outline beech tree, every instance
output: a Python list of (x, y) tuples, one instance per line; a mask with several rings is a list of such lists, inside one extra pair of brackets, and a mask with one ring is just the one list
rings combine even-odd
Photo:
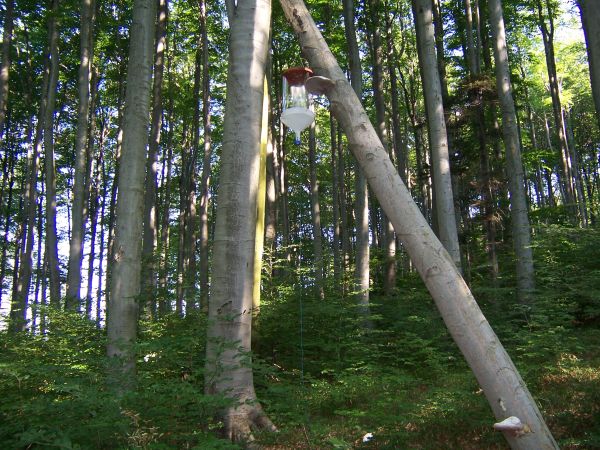
[(435, 206), (438, 231), (441, 241), (459, 270), (461, 269), (461, 261), (453, 196), (448, 145), (448, 138), (444, 116), (444, 108), (442, 100), (442, 90), (437, 61), (442, 55), (436, 55), (432, 8), (432, 2), (428, 0), (413, 0), (413, 8), (416, 26), (417, 43), (419, 56), (428, 123), (429, 138), (432, 156), (433, 182), (435, 197)]
[(75, 146), (75, 172), (73, 192), (72, 225), (67, 280), (66, 307), (73, 310), (80, 309), (80, 301), (81, 275), (85, 229), (85, 219), (87, 214), (85, 206), (87, 202), (86, 179), (89, 175), (86, 170), (87, 166), (88, 154), (87, 150), (89, 118), (90, 88), (90, 73), (93, 55), (93, 28), (95, 13), (95, 0), (82, 0), (81, 5), (80, 30), (80, 62), (78, 76), (79, 101), (77, 115), (77, 128)]
[(107, 353), (112, 362), (109, 368), (109, 384), (119, 391), (131, 389), (135, 384), (135, 351), (134, 346), (136, 339), (140, 288), (143, 218), (145, 166), (147, 153), (149, 116), (156, 14), (156, 0), (135, 0), (131, 30), (123, 129), (122, 153), (120, 159), (121, 169), (118, 181), (118, 198), (116, 212), (116, 224), (110, 288), (111, 292), (107, 322)]
[(236, 3), (229, 0), (227, 6), (230, 28), (230, 46), (222, 158), (213, 252), (212, 278), (208, 314), (209, 323), (206, 354), (205, 389), (208, 394), (220, 394), (231, 398), (235, 403), (223, 412), (226, 436), (235, 441), (252, 440), (251, 429), (256, 427), (274, 430), (274, 426), (264, 413), (256, 398), (250, 354), (254, 276), (254, 265), (258, 183), (260, 160), (259, 154), (265, 70), (269, 46), (271, 5), (269, 0), (255, 0)]
[(592, 91), (597, 117), (599, 128), (600, 126), (600, 2), (592, 0), (578, 0), (578, 5), (580, 10), (582, 23), (586, 41), (590, 76)]
[(517, 120), (511, 86), (509, 65), (501, 0), (489, 0), (489, 12), (493, 43), (496, 77), (496, 83), (502, 111), (502, 129), (506, 151), (507, 169), (507, 175), (509, 182), (513, 239), (516, 261), (517, 287), (521, 301), (526, 302), (531, 299), (532, 292), (535, 288), (533, 258), (533, 254), (531, 246), (531, 236), (525, 190), (524, 178)]
[(484, 393), (497, 419), (502, 420), (510, 416), (516, 416), (527, 425), (527, 431), (521, 435), (506, 431), (504, 435), (513, 449), (558, 449), (557, 445), (549, 431), (532, 397), (507, 353), (482, 313), (449, 254), (428, 225), (391, 162), (365, 112), (305, 6), (301, 0), (280, 0), (285, 14), (300, 41), (302, 51), (316, 74), (330, 79), (332, 83), (326, 94), (330, 101), (331, 109), (346, 132), (351, 150), (365, 172), (371, 186), (432, 296), (450, 333), (465, 357)]

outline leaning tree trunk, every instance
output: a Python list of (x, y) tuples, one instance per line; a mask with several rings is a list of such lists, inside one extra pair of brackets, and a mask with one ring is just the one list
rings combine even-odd
[(93, 42), (93, 32), (95, 0), (82, 0), (81, 4), (80, 35), (80, 61), (78, 77), (78, 90), (79, 100), (77, 116), (77, 127), (75, 145), (75, 171), (73, 189), (72, 224), (72, 230), (69, 251), (66, 300), (66, 309), (79, 310), (81, 301), (80, 294), (85, 224), (85, 207), (87, 200), (86, 181), (88, 121), (90, 93), (90, 71), (92, 62)]
[(431, 150), (436, 212), (440, 239), (451, 256), (459, 271), (461, 267), (461, 261), (452, 188), (448, 147), (448, 140), (442, 98), (442, 88), (439, 75), (435, 48), (434, 31), (431, 0), (413, 0), (413, 7), (416, 26), (417, 42), (426, 107)]
[(597, 0), (578, 0), (578, 5), (580, 10), (582, 23), (586, 41), (590, 76), (591, 81), (592, 93), (594, 101), (598, 123), (600, 128), (600, 2)]
[(502, 129), (506, 152), (507, 171), (510, 195), (512, 232), (515, 252), (518, 296), (521, 302), (526, 303), (530, 300), (535, 286), (533, 260), (529, 219), (524, 180), (524, 175), (519, 138), (519, 133), (511, 83), (503, 15), (501, 0), (488, 0), (490, 21), (492, 34), (496, 76), (496, 84), (502, 112)]
[(109, 365), (109, 385), (119, 392), (127, 391), (135, 386), (135, 347), (138, 313), (138, 297), (140, 293), (141, 257), (146, 149), (148, 138), (148, 124), (153, 55), (153, 47), (156, 13), (156, 0), (136, 0), (134, 4), (132, 25), (130, 35), (130, 44), (125, 103), (120, 169), (116, 215), (116, 221), (110, 289), (110, 299), (107, 322), (107, 354), (111, 361)]
[(270, 39), (269, 34), (271, 4), (269, 0), (250, 0), (234, 4), (233, 0), (226, 3), (231, 28), (226, 110), (225, 117), (213, 253), (213, 265), (208, 317), (208, 332), (205, 379), (206, 393), (225, 395), (235, 402), (223, 411), (226, 436), (236, 441), (252, 440), (251, 428), (275, 429), (257, 401), (249, 355), (251, 339), (253, 283), (253, 269), (255, 246), (260, 135), (265, 71)]
[(384, 149), (359, 100), (346, 80), (345, 76), (301, 0), (281, 0), (284, 12), (299, 38), (303, 54), (308, 60), (316, 75), (328, 77), (333, 82), (327, 94), (333, 112), (347, 133), (350, 147), (365, 172), (371, 187), (391, 221), (431, 294), (452, 336), (468, 362), (485, 394), (498, 420), (517, 415), (527, 426), (519, 436), (505, 432), (505, 436), (512, 448), (529, 450), (554, 449), (558, 448), (529, 392), (514, 365), (483, 315), (470, 291), (448, 253), (434, 234), (411, 197)]

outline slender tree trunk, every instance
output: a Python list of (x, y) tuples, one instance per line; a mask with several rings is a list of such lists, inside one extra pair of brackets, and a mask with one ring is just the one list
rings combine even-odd
[[(94, 176), (90, 186), (89, 208), (90, 230), (90, 248), (88, 260), (88, 279), (85, 300), (85, 316), (91, 321), (95, 319), (92, 314), (93, 294), (94, 267), (96, 262), (96, 239), (98, 224), (99, 203), (98, 201), (100, 185), (102, 181), (100, 177), (100, 164), (101, 152), (99, 152), (94, 162), (92, 171)], [(102, 247), (100, 247), (100, 254), (102, 251)]]
[(337, 155), (337, 124), (332, 114), (330, 112), (330, 126), (331, 148), (331, 163), (332, 185), (332, 206), (333, 238), (333, 267), (335, 288), (338, 289), (341, 287), (342, 275), (342, 265), (340, 249), (340, 206), (338, 167), (339, 163)]
[(413, 0), (414, 13), (417, 31), (417, 43), (421, 65), (422, 80), (428, 118), (429, 137), (432, 153), (432, 162), (436, 210), (439, 229), (440, 239), (450, 254), (458, 269), (460, 270), (461, 263), (450, 170), (450, 163), (448, 151), (448, 143), (442, 98), (442, 94), (435, 52), (434, 32), (432, 20), (432, 8), (430, 0)]
[(6, 117), (7, 106), (9, 91), (9, 85), (11, 58), (11, 53), (14, 22), (13, 16), (14, 10), (14, 0), (7, 0), (5, 3), (5, 9), (2, 42), (2, 61), (0, 65), (0, 143), (2, 143), (3, 137), (4, 125)]
[[(23, 193), (24, 200), (23, 205), (24, 216), (23, 225), (22, 246), (20, 250), (18, 273), (13, 287), (13, 291), (9, 321), (9, 328), (10, 332), (24, 331), (27, 324), (26, 320), (27, 316), (28, 300), (31, 283), (32, 269), (32, 257), (36, 212), (38, 196), (37, 189), (39, 167), (48, 98), (48, 87), (50, 75), (50, 59), (46, 57), (42, 85), (42, 91), (34, 140), (31, 145), (28, 152), (26, 182)], [(55, 32), (58, 8), (58, 0), (53, 0), (52, 7), (52, 13), (48, 20), (48, 39), (49, 45)], [(31, 126), (29, 126), (27, 142), (31, 142)]]
[(209, 305), (209, 321), (205, 378), (207, 394), (223, 394), (236, 402), (224, 411), (225, 434), (234, 441), (252, 440), (251, 429), (256, 427), (274, 430), (274, 426), (264, 414), (256, 398), (249, 352), (250, 348), (252, 321), (253, 269), (255, 248), (256, 191), (258, 184), (261, 111), (264, 92), (263, 86), (268, 49), (271, 6), (269, 0), (239, 2), (235, 7), (232, 1), (227, 3), (230, 27), (230, 56), (228, 69), (227, 96), (214, 243), (213, 269)]
[(496, 83), (502, 111), (502, 129), (506, 152), (507, 174), (509, 183), (511, 212), (511, 221), (516, 264), (518, 296), (521, 302), (526, 303), (530, 301), (535, 287), (535, 277), (533, 265), (533, 257), (531, 245), (531, 236), (525, 190), (523, 168), (516, 115), (510, 79), (510, 72), (501, 0), (488, 0), (490, 21), (494, 45), (494, 53), (496, 72)]
[(157, 177), (158, 155), (160, 142), (163, 113), (163, 104), (162, 100), (164, 65), (165, 56), (168, 9), (168, 0), (157, 0), (157, 9), (158, 15), (157, 19), (154, 61), (154, 71), (152, 105), (152, 113), (146, 172), (144, 207), (144, 223), (142, 253), (142, 292), (141, 307), (148, 307), (151, 317), (156, 317), (157, 270), (156, 266), (157, 228), (158, 224), (157, 215)]
[[(355, 192), (356, 242), (355, 288), (360, 309), (362, 315), (366, 317), (370, 316), (369, 300), (370, 278), (369, 264), (370, 260), (369, 237), (369, 203), (366, 179), (361, 169), (357, 165), (356, 170)], [(354, 22), (354, 0), (343, 0), (345, 32), (348, 49), (351, 82), (356, 96), (360, 99), (362, 95), (362, 72), (359, 51)]]
[(111, 293), (107, 324), (107, 354), (111, 361), (108, 376), (109, 385), (119, 393), (132, 389), (135, 384), (136, 364), (134, 344), (136, 340), (138, 313), (138, 297), (140, 293), (141, 257), (141, 249), (143, 226), (143, 194), (145, 170), (146, 150), (148, 139), (148, 123), (152, 73), (153, 41), (155, 34), (156, 0), (135, 0), (133, 10), (133, 19), (130, 35), (130, 44), (124, 116), (122, 152), (120, 160), (121, 168), (118, 184), (118, 196), (111, 282)]
[[(562, 181), (561, 186), (564, 191), (564, 197), (565, 205), (572, 216), (572, 220), (576, 221), (577, 212), (570, 158), (569, 150), (565, 132), (560, 95), (560, 91), (555, 60), (554, 41), (554, 20), (553, 16), (554, 12), (548, 0), (536, 0), (536, 4), (538, 15), (538, 25), (542, 33), (548, 74), (549, 86), (552, 102), (555, 131), (559, 144)], [(544, 14), (542, 2), (544, 2), (546, 9), (546, 14)]]
[[(379, 18), (381, 5), (379, 0), (370, 0), (369, 4), (371, 9), (372, 25), (371, 44), (373, 86), (378, 136), (390, 155), (394, 154), (389, 147), (387, 136), (388, 132), (386, 125), (384, 91), (383, 68), (383, 56), (382, 51), (380, 22)], [(382, 221), (382, 241), (384, 253), (384, 267), (383, 272), (384, 278), (383, 282), (386, 295), (392, 295), (396, 282), (396, 263), (395, 258), (396, 248), (395, 246), (396, 242), (393, 227), (385, 214), (383, 214)]]
[(203, 308), (207, 308), (209, 295), (209, 216), (211, 169), (212, 147), (211, 137), (212, 133), (211, 114), (210, 105), (211, 99), (209, 61), (209, 44), (207, 28), (207, 21), (206, 1), (200, 0), (200, 46), (202, 53), (198, 55), (202, 70), (201, 76), (202, 106), (203, 146), (202, 173), (199, 188), (200, 192), (199, 205), (199, 250), (200, 262), (199, 271), (200, 293), (200, 304)]
[(160, 289), (159, 312), (162, 316), (172, 309), (168, 293), (168, 270), (169, 266), (168, 259), (170, 240), (170, 228), (169, 215), (171, 200), (172, 161), (173, 157), (172, 136), (172, 127), (173, 97), (170, 96), (168, 115), (169, 130), (167, 136), (167, 142), (163, 158), (163, 172), (166, 165), (166, 174), (162, 178), (163, 182), (161, 188), (163, 193), (162, 206), (163, 213), (161, 221), (160, 237), (161, 257), (161, 262), (159, 282)]
[[(36, 248), (37, 257), (35, 275), (35, 285), (33, 297), (33, 302), (31, 310), (31, 324), (29, 328), (31, 333), (34, 334), (36, 330), (39, 316), (40, 296), (39, 298), (41, 283), (43, 279), (45, 283), (45, 260), (46, 262), (45, 252), (43, 252), (44, 229), (43, 225), (44, 215), (41, 198), (38, 204), (37, 237), (37, 250)], [(41, 196), (44, 197), (44, 192), (42, 188)]]
[(580, 10), (581, 20), (586, 41), (590, 76), (592, 91), (596, 112), (597, 120), (600, 128), (600, 3), (596, 0), (578, 0), (577, 2)]
[(211, 116), (210, 105), (211, 99), (210, 84), (209, 61), (209, 43), (206, 20), (207, 16), (206, 5), (205, 0), (201, 0), (200, 5), (200, 28), (202, 51), (202, 105), (203, 145), (203, 153), (202, 172), (200, 184), (199, 219), (199, 272), (200, 294), (200, 306), (205, 309), (208, 305), (209, 291), (209, 219), (208, 215), (209, 207), (209, 192), (211, 172), (212, 145), (211, 138)]
[(579, 164), (579, 158), (574, 135), (571, 116), (570, 112), (563, 110), (563, 120), (566, 127), (566, 131), (567, 141), (569, 146), (571, 158), (573, 179), (577, 201), (577, 204), (582, 225), (587, 228), (588, 224), (588, 215), (582, 180)]
[[(6, 156), (9, 158), (8, 167), (4, 180), (8, 179), (8, 185), (7, 200), (3, 210), (0, 210), (5, 218), (2, 240), (0, 246), (1, 250), (0, 257), (0, 308), (4, 297), (4, 282), (7, 271), (7, 254), (10, 243), (9, 242), (9, 235), (11, 227), (11, 215), (10, 213), (13, 209), (14, 185), (15, 179), (14, 168), (16, 157), (15, 152), (7, 152)], [(14, 260), (14, 268), (16, 271), (17, 263), (17, 259)], [(17, 243), (20, 240), (16, 239)]]
[[(101, 200), (100, 213), (100, 226), (99, 249), (98, 272), (97, 276), (96, 307), (96, 315), (95, 319), (97, 328), (100, 327), (102, 318), (101, 309), (103, 295), (105, 290), (104, 287), (104, 264), (105, 244), (106, 216), (105, 217), (107, 198), (107, 177), (106, 164), (103, 150), (104, 146), (103, 144), (104, 140), (103, 138), (100, 143), (99, 159), (101, 168), (101, 180), (99, 184)], [(104, 124), (101, 136), (105, 136), (106, 129)]]
[(477, 62), (475, 45), (474, 41), (473, 30), (473, 12), (470, 0), (464, 0), (465, 7), (466, 27), (467, 58), (470, 75), (473, 76), (478, 74)]
[[(59, 72), (58, 47), (58, 31), (55, 24), (49, 35), (50, 61), (50, 69), (47, 94), (47, 103), (44, 121), (44, 143), (45, 155), (44, 159), (46, 195), (45, 201), (46, 213), (46, 240), (45, 245), (50, 291), (50, 303), (55, 307), (59, 307), (61, 294), (58, 252), (58, 243), (56, 217), (56, 174), (54, 154), (54, 120), (56, 93)], [(53, 13), (57, 13), (59, 6), (59, 1), (55, 0)]]
[(324, 271), (321, 222), (321, 217), (319, 197), (319, 186), (317, 176), (316, 149), (316, 126), (314, 122), (310, 125), (309, 142), (309, 161), (310, 183), (311, 215), (313, 231), (313, 242), (314, 264), (315, 284), (320, 298), (325, 299), (323, 280)]
[(402, 240), (416, 267), (427, 286), (451, 334), (473, 371), (497, 418), (501, 420), (514, 415), (529, 427), (521, 437), (505, 431), (505, 437), (512, 448), (528, 450), (557, 449), (557, 445), (549, 431), (534, 401), (514, 365), (485, 318), (447, 251), (431, 230), (396, 171), (370, 123), (367, 115), (346, 80), (345, 76), (301, 0), (281, 0), (285, 15), (299, 38), (302, 51), (316, 74), (330, 78), (334, 85), (327, 93), (332, 110), (348, 134), (351, 149), (368, 176), (371, 187)]
[(67, 289), (65, 303), (66, 308), (72, 310), (79, 310), (81, 302), (80, 293), (82, 278), (81, 274), (85, 231), (85, 206), (87, 202), (86, 181), (86, 173), (87, 161), (86, 154), (89, 118), (90, 76), (93, 53), (93, 35), (95, 0), (81, 0), (80, 38), (80, 62), (78, 76), (78, 92), (79, 98), (77, 118), (77, 127), (75, 145), (75, 174), (73, 188), (72, 229), (69, 253), (67, 281)]

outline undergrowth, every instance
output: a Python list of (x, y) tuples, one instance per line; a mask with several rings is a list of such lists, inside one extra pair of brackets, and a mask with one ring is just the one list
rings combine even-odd
[[(372, 330), (366, 330), (351, 297), (328, 287), (324, 301), (304, 286), (305, 278), (292, 276), (282, 284), (266, 283), (261, 312), (256, 324), (254, 365), (255, 383), (260, 401), (281, 432), (255, 435), (259, 446), (266, 449), (507, 449), (506, 441), (490, 427), (495, 420), (483, 393), (447, 332), (440, 317), (418, 277), (411, 275), (399, 278), (396, 295), (387, 298), (374, 292), (371, 299)], [(116, 400), (105, 388), (105, 334), (91, 323), (75, 315), (50, 310), (46, 335), (0, 333), (0, 448), (126, 449), (227, 449), (240, 448), (219, 438), (218, 412), (227, 404), (227, 399), (204, 396), (203, 381), (205, 319), (197, 314), (182, 318), (172, 315), (152, 323), (141, 323), (138, 347), (138, 387), (134, 392)], [(475, 297), (527, 384), (562, 449), (600, 449), (600, 232), (551, 226), (536, 230), (535, 249), (538, 290), (533, 304), (526, 308), (516, 304), (510, 276), (503, 277), (496, 289), (473, 279)], [(372, 433), (372, 440), (363, 442), (366, 433)]]

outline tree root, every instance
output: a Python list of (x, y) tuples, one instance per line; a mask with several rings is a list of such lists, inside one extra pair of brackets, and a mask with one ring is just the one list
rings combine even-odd
[(251, 404), (245, 403), (227, 409), (224, 414), (224, 431), (225, 437), (236, 443), (243, 443), (248, 448), (255, 448), (252, 444), (255, 439), (253, 435), (253, 431), (260, 431), (264, 430), (274, 432), (278, 431), (276, 427), (264, 412), (260, 404), (256, 403)]

